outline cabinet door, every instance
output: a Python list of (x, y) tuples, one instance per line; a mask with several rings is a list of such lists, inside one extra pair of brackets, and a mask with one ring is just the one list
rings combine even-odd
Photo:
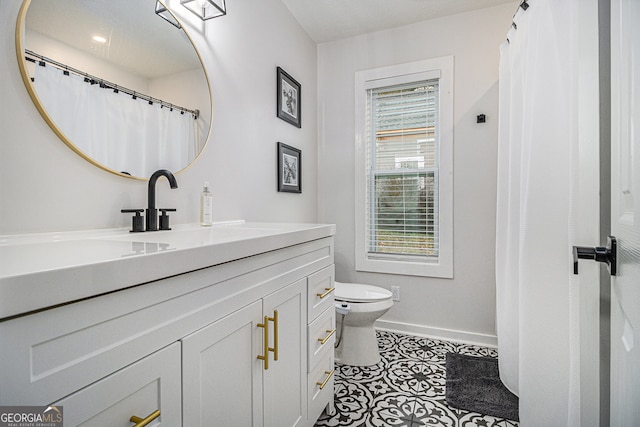
[(161, 425), (171, 427), (181, 425), (180, 343), (175, 343), (115, 373), (51, 405), (54, 406), (63, 406), (64, 426), (115, 426), (130, 427), (134, 424), (129, 420), (133, 416), (144, 419), (156, 410), (160, 410), (160, 415), (149, 425), (156, 426)]
[(262, 329), (257, 326), (262, 316), (262, 302), (257, 301), (182, 339), (183, 375), (183, 426), (262, 426), (262, 362), (256, 358), (262, 352)]
[(274, 361), (276, 352), (269, 352), (269, 364), (268, 369), (263, 371), (264, 375), (264, 419), (265, 427), (287, 427), (303, 425), (306, 421), (307, 408), (306, 389), (307, 378), (306, 369), (306, 280), (303, 279), (265, 297), (263, 301), (264, 316), (274, 317), (274, 311), (278, 312), (277, 341), (275, 337), (275, 327), (270, 327), (270, 337), (269, 342), (277, 352), (278, 359)]

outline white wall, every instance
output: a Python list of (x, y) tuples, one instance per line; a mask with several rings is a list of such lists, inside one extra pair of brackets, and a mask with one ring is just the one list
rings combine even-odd
[[(495, 344), (495, 220), (498, 87), (498, 47), (505, 37), (518, 3), (514, 2), (482, 10), (432, 20), (394, 29), (318, 45), (319, 159), (319, 221), (337, 224), (336, 249), (337, 280), (369, 283), (386, 287), (397, 285), (401, 287), (401, 299), (384, 317), (380, 326), (440, 336)], [(354, 75), (355, 71), (450, 55), (455, 56), (454, 100), (454, 279), (443, 279), (356, 272), (354, 265)], [(487, 115), (487, 124), (476, 124), (476, 114)]]
[[(229, 3), (227, 16), (203, 22), (192, 20), (189, 30), (201, 54), (212, 84), (214, 108), (213, 129), (208, 146), (196, 164), (177, 176), (179, 188), (171, 191), (164, 180), (158, 182), (158, 204), (179, 209), (172, 216), (173, 223), (197, 222), (199, 212), (199, 194), (203, 181), (210, 181), (214, 195), (214, 220), (239, 219), (273, 221), (315, 222), (317, 218), (316, 145), (317, 126), (316, 91), (317, 84), (316, 47), (279, 0), (244, 0)], [(128, 227), (131, 221), (119, 212), (121, 208), (145, 207), (146, 203), (146, 182), (116, 176), (94, 167), (74, 153), (56, 137), (33, 106), (19, 74), (14, 44), (14, 31), (21, 0), (2, 0), (0, 8), (0, 234), (116, 227)], [(276, 117), (276, 66), (283, 67), (302, 84), (302, 130), (294, 127)], [(303, 153), (303, 194), (280, 193), (276, 191), (276, 145), (278, 141), (301, 148)]]

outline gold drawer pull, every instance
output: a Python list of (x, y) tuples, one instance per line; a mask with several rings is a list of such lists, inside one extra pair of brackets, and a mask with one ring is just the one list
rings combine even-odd
[(268, 370), (269, 366), (268, 353), (270, 349), (268, 341), (269, 339), (268, 325), (269, 317), (264, 315), (264, 323), (258, 323), (257, 326), (264, 329), (263, 338), (263, 355), (258, 355), (257, 358), (264, 361), (264, 370)]
[(130, 422), (135, 423), (136, 423), (134, 427), (143, 427), (147, 425), (160, 416), (160, 410), (156, 410), (153, 412), (145, 418), (143, 419), (134, 415), (130, 417)]
[(319, 340), (322, 346), (323, 345), (335, 334), (336, 330), (336, 328), (335, 328), (331, 330), (326, 330), (327, 334), (326, 337), (322, 338), (318, 338), (318, 342)]
[(317, 293), (316, 295), (321, 299), (325, 298), (328, 295), (335, 290), (335, 287), (330, 287), (332, 288), (325, 288), (325, 292), (323, 293)]
[(335, 371), (335, 369), (334, 369), (330, 371), (325, 371), (325, 374), (328, 376), (321, 382), (316, 382), (317, 386), (318, 384), (321, 391), (326, 385), (329, 381), (330, 379), (333, 375)]

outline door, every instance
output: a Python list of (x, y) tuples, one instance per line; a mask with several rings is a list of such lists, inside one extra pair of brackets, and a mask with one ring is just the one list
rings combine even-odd
[(262, 336), (257, 325), (261, 320), (262, 306), (261, 301), (257, 301), (182, 339), (183, 389), (183, 426), (262, 426), (262, 364), (256, 357), (261, 351)]
[(611, 303), (611, 426), (637, 426), (640, 419), (640, 126), (640, 24), (640, 2), (636, 0), (611, 0), (611, 85), (612, 167), (611, 218), (612, 234), (618, 238), (618, 275), (612, 278)]
[(268, 369), (264, 370), (264, 427), (289, 427), (300, 426), (306, 422), (306, 398), (307, 394), (306, 383), (306, 317), (307, 300), (306, 295), (306, 279), (302, 279), (265, 297), (263, 301), (263, 315), (278, 319), (270, 325), (268, 342), (273, 345), (274, 351), (268, 353), (269, 360)]

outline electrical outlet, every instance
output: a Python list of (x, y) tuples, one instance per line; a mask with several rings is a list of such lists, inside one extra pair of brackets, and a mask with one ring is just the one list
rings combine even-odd
[(400, 287), (398, 286), (391, 286), (392, 296), (393, 301), (400, 301)]

